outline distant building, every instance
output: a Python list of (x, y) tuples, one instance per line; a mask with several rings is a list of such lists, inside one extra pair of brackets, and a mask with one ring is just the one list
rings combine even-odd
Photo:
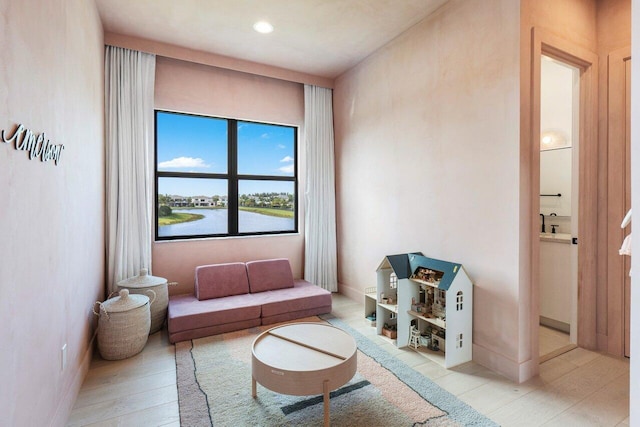
[(193, 203), (193, 206), (198, 207), (208, 207), (213, 206), (213, 199), (212, 197), (202, 196), (195, 196), (191, 198), (191, 203)]
[(216, 206), (227, 207), (228, 203), (228, 197), (226, 196), (219, 196), (218, 200), (216, 202)]
[(175, 195), (171, 195), (170, 198), (170, 202), (169, 206), (174, 207), (188, 207), (191, 199), (183, 196)]

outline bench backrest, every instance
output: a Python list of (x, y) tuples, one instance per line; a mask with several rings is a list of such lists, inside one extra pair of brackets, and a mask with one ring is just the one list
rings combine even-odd
[(244, 263), (238, 262), (235, 263), (208, 265), (196, 267), (195, 274), (195, 292), (198, 300), (202, 300), (249, 293), (249, 285), (246, 267)]
[(272, 290), (294, 287), (294, 281), (290, 265), (288, 259), (271, 259), (267, 260), (253, 261), (246, 263), (247, 274), (249, 279), (250, 292), (254, 293)]

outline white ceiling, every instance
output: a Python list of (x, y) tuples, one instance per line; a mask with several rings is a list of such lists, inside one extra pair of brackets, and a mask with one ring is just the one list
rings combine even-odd
[[(355, 65), (379, 48), (433, 12), (448, 0), (96, 0), (105, 31), (144, 38), (293, 70), (333, 79)], [(255, 32), (251, 26), (258, 20), (268, 20), (276, 28), (272, 34), (264, 35)]]

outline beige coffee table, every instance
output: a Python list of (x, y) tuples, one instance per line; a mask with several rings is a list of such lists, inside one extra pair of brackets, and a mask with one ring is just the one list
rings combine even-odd
[(324, 425), (329, 426), (329, 392), (345, 384), (355, 375), (357, 366), (357, 347), (354, 339), (341, 329), (321, 323), (295, 323), (272, 328), (257, 337), (252, 346), (252, 396), (256, 398), (256, 382), (273, 391), (284, 394), (301, 396), (306, 395), (323, 394), (324, 406)]

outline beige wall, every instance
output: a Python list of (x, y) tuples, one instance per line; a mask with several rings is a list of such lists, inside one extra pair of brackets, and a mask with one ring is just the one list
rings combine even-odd
[[(15, 151), (13, 144), (0, 144), (0, 270), (0, 424), (14, 426), (65, 425), (91, 357), (92, 303), (103, 296), (104, 254), (103, 32), (94, 2), (82, 0), (0, 0), (0, 19), (2, 23), (0, 81), (0, 129), (11, 132), (19, 122), (37, 133), (45, 132), (52, 143), (66, 146), (58, 164), (29, 159), (25, 151)], [(61, 370), (61, 347), (67, 343), (67, 367)]]
[(510, 0), (451, 0), (431, 16), (405, 33), (336, 80), (334, 92), (336, 141), (339, 267), (340, 292), (361, 301), (364, 288), (375, 284), (375, 270), (384, 255), (420, 250), (430, 257), (463, 263), (474, 283), (474, 359), (515, 379), (519, 378), (521, 361), (518, 302), (522, 298), (519, 283), (519, 195), (519, 57), (520, 11), (518, 3)]
[(291, 235), (205, 239), (194, 241), (167, 241), (155, 242), (153, 246), (153, 274), (180, 283), (177, 287), (171, 289), (172, 294), (193, 292), (195, 266), (207, 264), (281, 257), (290, 259), (294, 277), (298, 278), (303, 276), (304, 254), (304, 205), (302, 197), (304, 189), (304, 151), (302, 139), (302, 126), (304, 119), (304, 92), (301, 84), (162, 57), (157, 57), (155, 107), (159, 109), (299, 126), (299, 225), (300, 234)]

